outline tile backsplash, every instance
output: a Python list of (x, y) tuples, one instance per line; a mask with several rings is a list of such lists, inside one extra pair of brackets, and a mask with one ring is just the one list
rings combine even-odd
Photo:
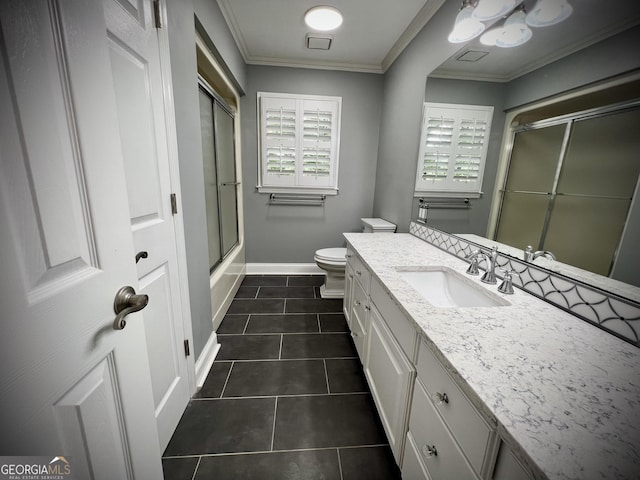
[[(617, 294), (582, 282), (502, 253), (498, 252), (496, 271), (508, 268), (518, 273), (513, 278), (513, 285), (570, 313), (640, 348), (640, 303)], [(483, 247), (472, 242), (446, 233), (423, 224), (411, 222), (409, 233), (451, 254), (463, 259), (473, 251)]]

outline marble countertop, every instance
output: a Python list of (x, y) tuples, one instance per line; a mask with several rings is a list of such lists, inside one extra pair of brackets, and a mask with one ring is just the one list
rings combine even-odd
[(514, 296), (497, 293), (497, 286), (484, 285), (477, 276), (468, 279), (506, 299), (511, 305), (488, 308), (439, 308), (431, 305), (400, 277), (398, 270), (423, 266), (446, 266), (463, 273), (467, 266), (465, 262), (409, 234), (367, 234), (345, 233), (345, 237), (402, 310), (414, 321), (425, 340), (435, 348), (437, 354), (469, 397), (497, 426), (498, 433), (531, 464), (537, 477), (552, 479), (640, 479), (640, 349), (633, 346), (517, 288)]

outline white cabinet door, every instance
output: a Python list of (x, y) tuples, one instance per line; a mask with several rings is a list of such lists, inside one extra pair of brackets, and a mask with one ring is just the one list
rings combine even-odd
[(367, 347), (365, 373), (375, 402), (397, 464), (401, 464), (403, 446), (406, 430), (406, 421), (411, 385), (416, 371), (404, 355), (375, 307), (370, 310), (370, 321), (367, 339)]
[(532, 477), (528, 474), (526, 469), (522, 465), (516, 458), (510, 448), (503, 442), (500, 447), (493, 475), (493, 480), (531, 480)]
[[(0, 340), (0, 377), (3, 383), (0, 395), (2, 434), (0, 438), (1, 455), (46, 455), (52, 458), (69, 457), (74, 478), (113, 479), (162, 479), (162, 471), (142, 312), (129, 314), (125, 330), (114, 330), (114, 294), (124, 285), (138, 287), (116, 104), (108, 47), (108, 35), (102, 3), (82, 0), (24, 0), (0, 3), (0, 143), (0, 245), (2, 325)], [(123, 2), (130, 9), (134, 3)]]

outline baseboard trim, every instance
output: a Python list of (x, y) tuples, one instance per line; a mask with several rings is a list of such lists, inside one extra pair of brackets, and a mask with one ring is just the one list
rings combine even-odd
[(320, 275), (325, 273), (314, 263), (246, 263), (246, 274), (249, 275), (269, 274), (292, 275)]
[(217, 341), (217, 336), (216, 332), (212, 332), (199, 357), (195, 363), (196, 385), (196, 391), (200, 390), (204, 383), (210, 370), (216, 356), (220, 348), (220, 344)]

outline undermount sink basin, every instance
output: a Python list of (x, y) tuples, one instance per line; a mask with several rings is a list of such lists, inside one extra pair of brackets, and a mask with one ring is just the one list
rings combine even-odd
[(435, 267), (425, 267), (421, 269), (404, 270), (398, 269), (400, 276), (431, 304), (437, 307), (462, 308), (467, 307), (494, 307), (510, 305), (506, 300), (476, 284), (462, 274), (447, 267), (439, 266)]

